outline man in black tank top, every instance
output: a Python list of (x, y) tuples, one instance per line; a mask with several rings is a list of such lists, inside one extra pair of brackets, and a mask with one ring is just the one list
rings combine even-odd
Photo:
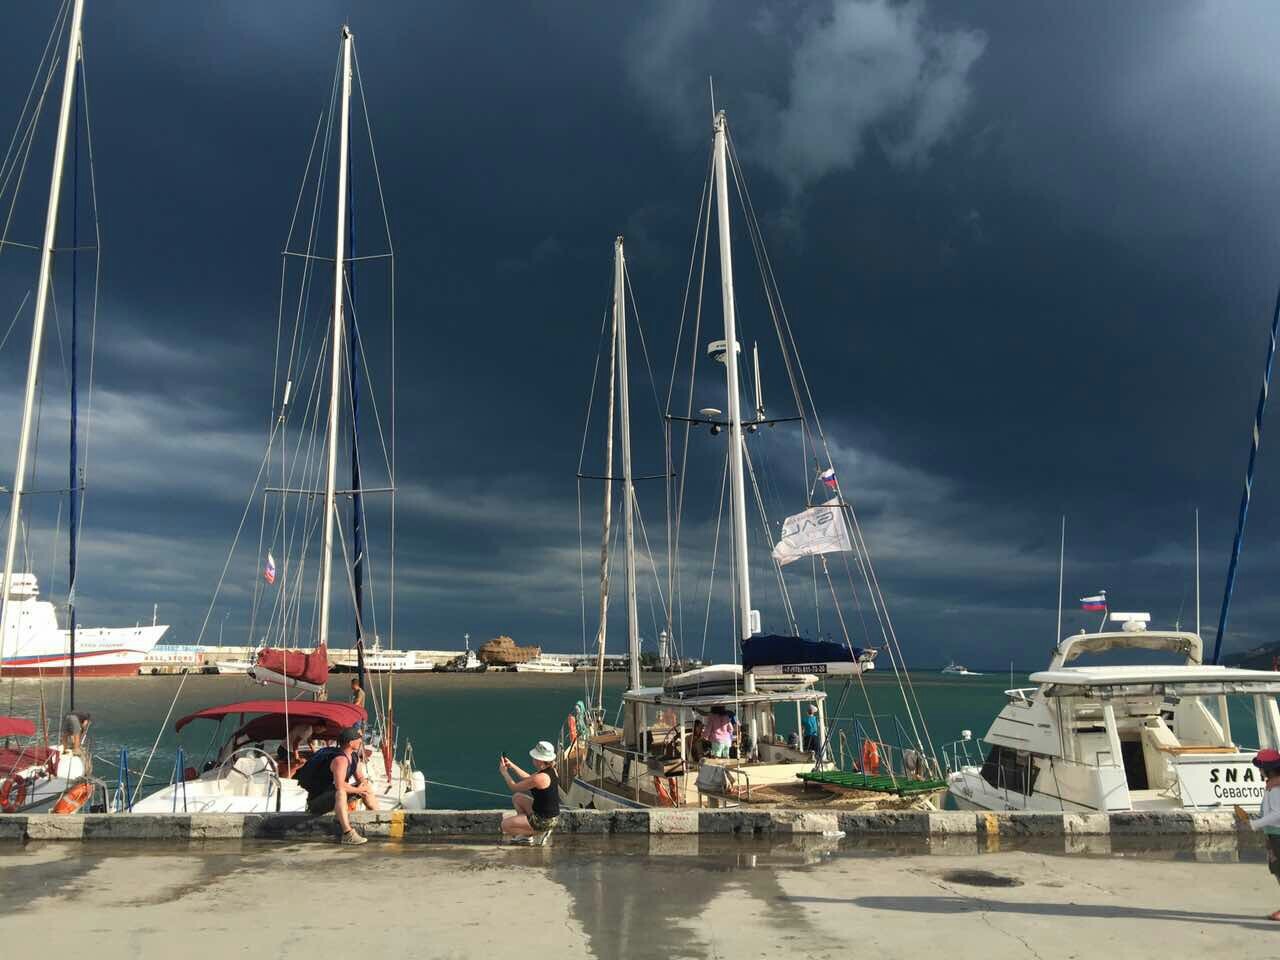
[(557, 822), (560, 809), (559, 787), (554, 763), (556, 756), (555, 750), (549, 742), (541, 741), (529, 752), (534, 764), (534, 770), (531, 774), (520, 768), (504, 755), (500, 760), (499, 771), (507, 785), (513, 792), (513, 805), (516, 812), (504, 818), (501, 825), (502, 834), (518, 842), (544, 842)]

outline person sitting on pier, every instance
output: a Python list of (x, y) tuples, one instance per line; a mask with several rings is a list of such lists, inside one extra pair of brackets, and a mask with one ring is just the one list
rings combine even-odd
[(708, 716), (705, 725), (706, 737), (710, 744), (710, 756), (714, 758), (727, 759), (730, 755), (730, 751), (734, 737), (734, 721), (732, 717), (723, 706), (715, 706)]
[(378, 810), (378, 802), (371, 783), (364, 774), (360, 760), (363, 743), (362, 733), (357, 728), (349, 727), (340, 734), (338, 747), (326, 747), (316, 751), (304, 766), (296, 773), (295, 778), (308, 794), (307, 812), (316, 815), (332, 810), (341, 828), (341, 843), (349, 845), (359, 845), (368, 841), (350, 825), (349, 806), (361, 801), (368, 810)]
[(557, 823), (560, 810), (559, 786), (555, 767), (556, 751), (548, 741), (539, 741), (530, 752), (535, 768), (532, 775), (521, 769), (504, 755), (500, 758), (499, 771), (513, 795), (514, 814), (506, 815), (500, 824), (503, 835), (518, 843), (533, 843), (544, 844)]

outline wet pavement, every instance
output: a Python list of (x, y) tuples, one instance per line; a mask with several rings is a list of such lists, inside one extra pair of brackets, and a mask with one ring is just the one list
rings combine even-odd
[(975, 843), (874, 841), (798, 836), (780, 843), (694, 835), (635, 839), (559, 837), (546, 849), (470, 843), (424, 845), (376, 843), (353, 849), (330, 844), (199, 844), (170, 848), (112, 843), (45, 843), (0, 847), (0, 939), (13, 957), (76, 947), (104, 960), (179, 954), (184, 960), (252, 952), (255, 956), (312, 957), (328, 952), (367, 957), (849, 957), (1078, 957), (1189, 957), (1228, 948), (1258, 956), (1280, 956), (1280, 924), (1262, 919), (1280, 904), (1280, 893), (1256, 844), (1182, 842), (1066, 852), (1062, 842), (1007, 844), (989, 852)]

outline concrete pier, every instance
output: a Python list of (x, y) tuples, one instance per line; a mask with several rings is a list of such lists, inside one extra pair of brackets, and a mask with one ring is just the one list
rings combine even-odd
[[(557, 832), (572, 835), (711, 835), (760, 836), (843, 833), (850, 836), (1018, 838), (1234, 837), (1239, 829), (1228, 811), (1135, 812), (1114, 814), (980, 813), (952, 811), (853, 812), (837, 809), (739, 809), (565, 810)], [(171, 842), (177, 840), (293, 840), (328, 837), (335, 827), (332, 816), (317, 817), (299, 813), (223, 814), (148, 814), (32, 815), (0, 815), (0, 840), (118, 840)], [(432, 810), (358, 813), (352, 816), (370, 838), (407, 841), (498, 836), (503, 810)]]
[(1047, 960), (1109, 956), (1137, 960), (1218, 955), (1270, 956), (1280, 925), (1262, 918), (1280, 904), (1280, 892), (1260, 858), (1207, 863), (1185, 855), (1177, 844), (1123, 857), (1068, 855), (1025, 837), (1015, 851), (979, 853), (975, 834), (925, 839), (881, 835), (861, 845), (810, 834), (751, 839), (726, 834), (625, 836), (569, 834), (542, 848), (501, 846), (495, 842), (369, 844), (355, 849), (317, 842), (204, 841), (197, 845), (29, 842), (0, 844), (0, 936), (13, 957), (86, 949), (103, 960), (179, 954), (193, 960), (250, 952), (255, 956), (322, 956), (335, 950), (372, 957), (594, 958), (761, 957), (942, 957), (959, 960), (1025, 956)]

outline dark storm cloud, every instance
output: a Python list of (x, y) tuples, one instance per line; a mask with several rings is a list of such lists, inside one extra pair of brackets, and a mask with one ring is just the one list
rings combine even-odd
[[(1280, 251), (1272, 174), (1280, 137), (1269, 53), (1280, 39), (1280, 17), (1266, 4), (952, 4), (827, 0), (788, 4), (652, 3), (626, 11), (568, 3), (494, 12), (465, 4), (372, 6), (353, 21), (397, 251), (400, 364), (400, 640), (434, 647), (502, 631), (561, 650), (580, 644), (578, 514), (573, 477), (615, 235), (624, 232), (658, 395), (664, 398), (709, 139), (708, 75), (727, 111), (846, 491), (855, 499), (907, 654), (923, 666), (950, 654), (979, 663), (1039, 663), (1054, 622), (1058, 517), (1068, 514), (1067, 599), (1102, 588), (1164, 621), (1190, 621), (1190, 511), (1202, 508), (1206, 619), (1220, 595)], [(262, 456), (269, 412), (280, 259), (315, 121), (328, 100), (343, 6), (309, 3), (172, 5), (89, 1), (85, 37), (106, 255), (81, 593), (82, 622), (141, 619), (156, 600), (182, 640), (199, 629)], [(1234, 621), (1235, 644), (1269, 637), (1280, 622), (1268, 585), (1279, 570), (1280, 480), (1264, 443)], [(715, 445), (698, 436), (702, 466), (685, 535), (685, 649), (700, 649), (719, 477)], [(26, 4), (10, 18), (11, 52), (0, 71), (15, 116), (54, 11), (51, 4)], [(256, 530), (243, 539), (216, 614), (243, 633), (258, 559)], [(638, 464), (661, 469), (649, 376), (633, 355)], [(737, 238), (744, 338), (770, 342), (747, 245)], [(18, 237), (36, 236), (47, 168), (47, 145), (36, 146)], [(35, 263), (9, 250), (0, 259), (5, 317), (32, 282)], [(22, 323), (1, 356), (6, 409), (14, 410), (26, 345)], [(639, 493), (660, 579), (665, 577), (661, 488)], [(583, 488), (587, 609), (598, 543), (599, 490)], [(765, 621), (777, 623), (764, 535), (752, 521)], [(48, 377), (46, 438), (57, 433), (59, 378)], [(780, 516), (804, 494), (781, 482), (769, 508)], [(39, 469), (61, 477), (60, 450), (47, 440)], [(713, 272), (706, 324), (720, 323)], [(44, 544), (33, 551), (43, 577), (54, 553)], [(724, 630), (712, 625), (710, 650), (726, 653)], [(0, 459), (11, 459), (12, 416)]]

